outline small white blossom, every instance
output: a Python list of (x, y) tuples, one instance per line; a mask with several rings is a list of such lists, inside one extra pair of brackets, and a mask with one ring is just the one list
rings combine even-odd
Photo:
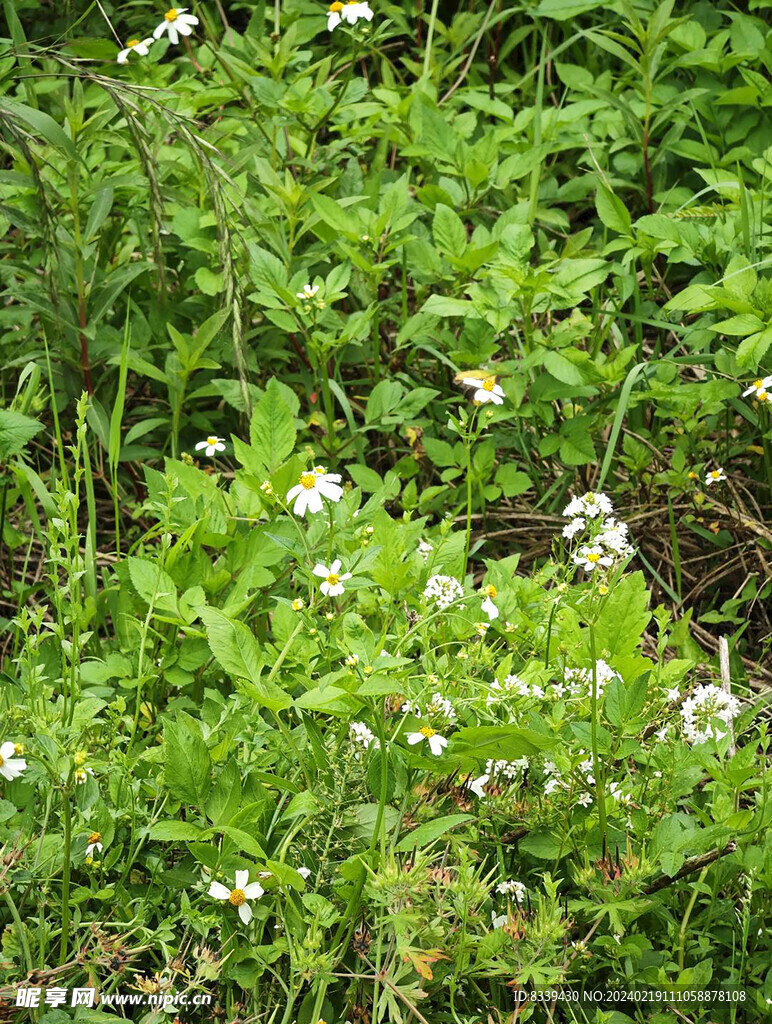
[(208, 895), (219, 900), (227, 901), (233, 906), (238, 908), (239, 917), (245, 925), (249, 923), (252, 917), (252, 910), (247, 901), (261, 898), (265, 891), (258, 882), (248, 883), (249, 874), (248, 870), (235, 871), (234, 889), (229, 889), (220, 882), (212, 881), (208, 890)]
[(419, 731), (408, 734), (406, 738), (409, 745), (415, 745), (424, 741), (428, 742), (431, 753), (435, 756), (440, 756), (449, 741), (430, 727), (424, 726)]
[(101, 839), (101, 834), (98, 832), (92, 832), (88, 838), (88, 844), (85, 851), (85, 858), (92, 858), (95, 850), (100, 854), (104, 848)]
[(769, 388), (772, 388), (772, 376), (767, 376), (755, 380), (752, 385), (743, 391), (743, 398), (753, 394), (755, 400), (761, 401), (765, 401), (772, 404), (772, 393)]
[(319, 286), (308, 284), (304, 285), (302, 291), (296, 293), (296, 297), (302, 300), (309, 301), (314, 297), (319, 290)]
[(434, 600), (439, 609), (444, 609), (464, 595), (462, 584), (455, 577), (437, 574), (430, 577), (422, 595), (426, 601)]
[(297, 484), (290, 489), (286, 497), (288, 503), (294, 501), (293, 512), (299, 516), (305, 516), (307, 511), (314, 513), (320, 512), (323, 507), (322, 497), (332, 502), (340, 501), (343, 491), (339, 485), (341, 480), (341, 475), (327, 473), (323, 467), (316, 467), (312, 470), (302, 473)]
[(12, 781), (21, 776), (23, 772), (27, 769), (27, 763), (25, 759), (18, 757), (17, 744), (7, 741), (0, 746), (0, 775), (8, 781)]
[(465, 387), (474, 389), (473, 401), (479, 404), (483, 404), (492, 403), (498, 405), (503, 404), (505, 394), (500, 385), (496, 383), (495, 376), (491, 376), (482, 381), (473, 377), (463, 377), (461, 382)]
[(509, 879), (496, 885), (496, 892), (505, 895), (512, 895), (518, 903), (524, 901), (526, 894), (526, 888), (524, 884), (518, 881)]
[(577, 534), (583, 531), (586, 527), (586, 521), (582, 516), (578, 516), (564, 526), (562, 531), (563, 537), (570, 540)]
[(715, 483), (724, 482), (727, 478), (724, 470), (721, 466), (708, 472), (705, 479), (706, 486), (710, 486)]
[(372, 745), (376, 750), (379, 746), (379, 742), (372, 731), (363, 722), (351, 722), (349, 728), (349, 739), (356, 745), (360, 745), (366, 749)]
[(125, 48), (120, 51), (117, 57), (117, 63), (122, 64), (128, 63), (130, 53), (135, 53), (141, 56), (147, 56), (149, 52), (149, 48), (153, 41), (153, 37), (142, 39), (132, 39), (128, 41)]
[(320, 585), (321, 592), (326, 596), (333, 597), (342, 595), (344, 592), (343, 582), (351, 578), (352, 573), (340, 573), (342, 563), (340, 559), (335, 559), (329, 567), (329, 568), (318, 562), (313, 570), (314, 575), (323, 579), (323, 581)]
[(179, 36), (188, 36), (192, 34), (193, 27), (199, 23), (199, 19), (193, 15), (186, 13), (187, 8), (171, 8), (164, 14), (164, 21), (159, 24), (152, 34), (157, 41), (164, 33), (168, 33), (170, 42), (175, 45), (179, 42)]
[(603, 549), (597, 545), (583, 545), (578, 552), (573, 555), (573, 562), (585, 570), (586, 572), (591, 573), (598, 567), (607, 567), (613, 565), (613, 559), (611, 556), (604, 554)]
[(344, 3), (336, 0), (328, 7), (328, 31), (332, 31), (344, 21), (353, 27), (360, 18), (370, 22), (373, 17), (373, 12), (370, 8), (367, 0), (348, 0)]
[(727, 735), (728, 731), (715, 723), (719, 721), (729, 728), (741, 710), (740, 701), (733, 695), (724, 691), (721, 687), (710, 684), (698, 686), (691, 697), (686, 698), (681, 706), (682, 730), (687, 741), (695, 745), (703, 743), (712, 738), (718, 740)]
[(204, 440), (195, 445), (196, 452), (204, 449), (206, 457), (213, 457), (218, 452), (225, 451), (224, 439), (214, 436), (209, 436)]
[(482, 591), (484, 598), (481, 604), (481, 609), (488, 617), (491, 622), (499, 616), (499, 611), (493, 601), (497, 596), (497, 588), (489, 583)]

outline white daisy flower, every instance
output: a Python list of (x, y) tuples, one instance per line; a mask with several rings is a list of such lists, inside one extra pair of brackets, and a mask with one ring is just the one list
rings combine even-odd
[(467, 387), (476, 389), (472, 397), (474, 402), (481, 404), (492, 403), (498, 405), (503, 404), (505, 394), (500, 385), (496, 383), (496, 377), (492, 376), (482, 381), (472, 377), (462, 378), (462, 384)]
[(668, 701), (675, 701), (679, 700), (681, 695), (679, 687), (675, 687), (671, 688), (666, 688), (666, 697)]
[(705, 482), (707, 487), (715, 483), (726, 481), (726, 475), (722, 467), (718, 467), (717, 469), (707, 472)]
[(349, 738), (353, 744), (360, 745), (366, 749), (372, 745), (376, 750), (379, 746), (379, 742), (372, 731), (362, 722), (351, 722), (349, 728)]
[(373, 17), (373, 12), (370, 8), (367, 0), (349, 0), (345, 3), (336, 0), (328, 7), (328, 31), (332, 31), (344, 21), (352, 27), (361, 18), (369, 22)]
[(195, 451), (205, 450), (206, 457), (213, 457), (218, 452), (225, 451), (224, 439), (214, 436), (208, 436), (205, 440), (198, 442), (195, 446)]
[(469, 789), (478, 797), (482, 799), (486, 796), (486, 793), (484, 787), (489, 782), (490, 776), (487, 772), (476, 778), (468, 780), (466, 784)]
[(153, 31), (153, 37), (157, 40), (166, 32), (171, 43), (177, 45), (180, 36), (191, 36), (194, 26), (198, 24), (199, 20), (196, 16), (185, 13), (188, 8), (171, 8), (164, 14), (164, 21)]
[(598, 546), (583, 545), (578, 552), (573, 555), (573, 560), (575, 564), (583, 568), (589, 573), (593, 572), (597, 566), (607, 567), (613, 564), (613, 559), (610, 555), (605, 555), (602, 548)]
[(73, 774), (73, 779), (77, 785), (81, 785), (85, 784), (89, 776), (94, 776), (94, 770), (89, 767), (78, 767)]
[(118, 64), (124, 64), (128, 62), (129, 56), (132, 52), (136, 53), (141, 56), (148, 56), (149, 48), (153, 41), (153, 37), (143, 39), (132, 39), (128, 41), (125, 48), (118, 53), (117, 60)]
[(409, 745), (414, 745), (421, 743), (425, 740), (428, 742), (431, 753), (435, 756), (440, 756), (445, 748), (449, 741), (430, 727), (424, 726), (419, 731), (408, 734), (406, 738)]
[(358, 655), (356, 653), (352, 653), (346, 656), (345, 663), (349, 668), (354, 668), (358, 665), (360, 660)]
[(656, 738), (659, 742), (663, 742), (666, 738), (668, 734), (671, 726), (667, 724), (660, 729), (656, 731), (654, 734)]
[(318, 562), (313, 570), (314, 575), (321, 577), (323, 581), (320, 586), (321, 593), (330, 597), (341, 596), (344, 592), (343, 581), (350, 579), (352, 574), (350, 573), (340, 573), (341, 565), (341, 559), (335, 559), (332, 563), (329, 568)]
[(0, 745), (0, 775), (8, 781), (12, 781), (21, 776), (27, 767), (27, 763), (25, 759), (15, 756), (22, 751), (22, 748), (12, 742), (8, 741)]
[(296, 294), (296, 298), (306, 301), (311, 300), (319, 290), (319, 285), (312, 285), (309, 283), (304, 285), (302, 290)]
[(481, 605), (481, 609), (488, 617), (490, 621), (494, 621), (499, 615), (499, 611), (493, 601), (497, 596), (497, 588), (490, 583), (483, 589), (484, 597)]
[(89, 834), (87, 847), (85, 853), (85, 858), (92, 858), (95, 850), (100, 854), (104, 848), (101, 839), (101, 834), (98, 832), (93, 832)]
[(593, 799), (591, 795), (587, 792), (583, 792), (576, 798), (576, 802), (581, 806), (586, 807), (591, 804)]
[(772, 376), (767, 376), (755, 380), (752, 385), (743, 392), (743, 398), (753, 394), (755, 399), (759, 401), (766, 401), (772, 403), (772, 393), (769, 388), (772, 388)]
[(323, 509), (322, 497), (334, 502), (338, 502), (342, 496), (343, 490), (339, 485), (341, 480), (341, 474), (329, 474), (321, 467), (314, 467), (314, 469), (301, 474), (298, 484), (291, 488), (286, 497), (287, 502), (294, 501), (293, 512), (299, 516), (305, 516), (307, 511), (317, 513)]
[(234, 889), (230, 890), (220, 882), (212, 881), (208, 891), (208, 895), (219, 900), (227, 901), (233, 906), (238, 908), (239, 917), (245, 925), (249, 923), (252, 917), (252, 910), (246, 901), (258, 899), (264, 894), (264, 890), (258, 882), (248, 883), (249, 874), (248, 870), (235, 871)]

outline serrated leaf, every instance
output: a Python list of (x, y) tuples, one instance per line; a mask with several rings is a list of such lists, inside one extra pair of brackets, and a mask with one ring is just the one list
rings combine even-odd
[(468, 821), (474, 820), (474, 815), (468, 814), (454, 814), (439, 818), (421, 825), (400, 840), (396, 847), (397, 851), (403, 852), (418, 848), (419, 849), (434, 841), (451, 829)]
[(176, 722), (167, 722), (164, 729), (164, 781), (169, 792), (174, 798), (202, 809), (209, 790), (211, 761), (208, 749), (204, 741), (184, 720)]
[(265, 394), (255, 408), (250, 426), (250, 441), (253, 450), (265, 466), (269, 473), (273, 473), (293, 452), (296, 440), (296, 431), (292, 413), (282, 397), (275, 381), (270, 381)]
[(9, 410), (0, 410), (0, 460), (5, 460), (22, 452), (26, 444), (43, 428), (43, 424), (32, 418), (17, 412)]
[(467, 246), (467, 236), (463, 223), (456, 213), (449, 207), (441, 203), (436, 205), (432, 228), (435, 245), (439, 250), (458, 258), (462, 257)]
[(130, 579), (132, 584), (139, 595), (145, 602), (159, 610), (178, 614), (177, 593), (176, 586), (167, 572), (157, 564), (138, 557), (127, 558)]

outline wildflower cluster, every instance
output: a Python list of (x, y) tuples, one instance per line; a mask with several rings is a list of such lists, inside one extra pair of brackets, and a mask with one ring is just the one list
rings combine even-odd
[(199, 19), (195, 16), (187, 13), (188, 8), (171, 8), (164, 14), (164, 19), (153, 32), (151, 37), (140, 39), (133, 39), (128, 41), (125, 48), (120, 51), (117, 57), (118, 63), (124, 64), (128, 62), (130, 54), (135, 53), (140, 56), (147, 56), (151, 45), (163, 35), (168, 34), (169, 41), (174, 45), (178, 43), (181, 36), (185, 37), (191, 35), (194, 26), (199, 24)]
[(689, 743), (697, 745), (705, 743), (710, 739), (719, 740), (727, 735), (734, 719), (738, 716), (741, 710), (741, 705), (738, 699), (718, 686), (710, 684), (698, 686), (692, 695), (684, 700), (680, 708), (683, 735)]
[(473, 793), (481, 799), (487, 797), (488, 793), (485, 787), (490, 783), (497, 784), (509, 784), (521, 775), (529, 766), (529, 761), (527, 757), (523, 757), (514, 761), (487, 759), (484, 773), (473, 779), (469, 779), (466, 784)]
[(603, 492), (589, 492), (582, 496), (573, 498), (563, 511), (563, 515), (571, 520), (563, 529), (563, 537), (570, 541), (580, 535), (584, 543), (572, 555), (572, 562), (581, 567), (589, 574), (600, 568), (609, 568), (618, 560), (624, 559), (633, 554), (633, 549), (629, 542), (627, 525), (614, 518), (612, 502)]
[(464, 591), (462, 585), (456, 578), (445, 575), (437, 574), (430, 577), (423, 592), (424, 599), (428, 601), (434, 601), (439, 609), (444, 609), (464, 596)]

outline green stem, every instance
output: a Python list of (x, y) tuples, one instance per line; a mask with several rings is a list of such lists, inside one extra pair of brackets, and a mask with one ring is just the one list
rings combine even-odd
[(69, 789), (63, 792), (63, 814), (64, 840), (62, 882), (60, 965), (66, 963), (67, 959), (70, 922), (70, 909), (69, 905), (71, 873), (71, 849), (72, 825)]
[(5, 900), (15, 924), (18, 934), (19, 940), (23, 953), (27, 972), (31, 972), (34, 967), (25, 927), (22, 921), (15, 903), (9, 889), (4, 894)]
[(684, 971), (686, 933), (690, 917), (698, 896), (701, 883), (703, 882), (710, 867), (706, 866), (701, 872), (697, 883), (694, 885), (692, 894), (685, 911), (679, 931), (679, 949), (678, 954), (679, 972)]
[(593, 762), (593, 774), (595, 778), (595, 785), (603, 854), (607, 853), (607, 820), (605, 804), (605, 788), (598, 751), (598, 741), (597, 737), (599, 712), (597, 680), (597, 662), (595, 646), (594, 624), (590, 624), (590, 650), (592, 662), (591, 724), (591, 743)]
[(429, 72), (431, 53), (434, 31), (437, 15), (439, 0), (432, 0), (432, 4), (427, 35), (423, 68), (423, 77), (427, 76)]

